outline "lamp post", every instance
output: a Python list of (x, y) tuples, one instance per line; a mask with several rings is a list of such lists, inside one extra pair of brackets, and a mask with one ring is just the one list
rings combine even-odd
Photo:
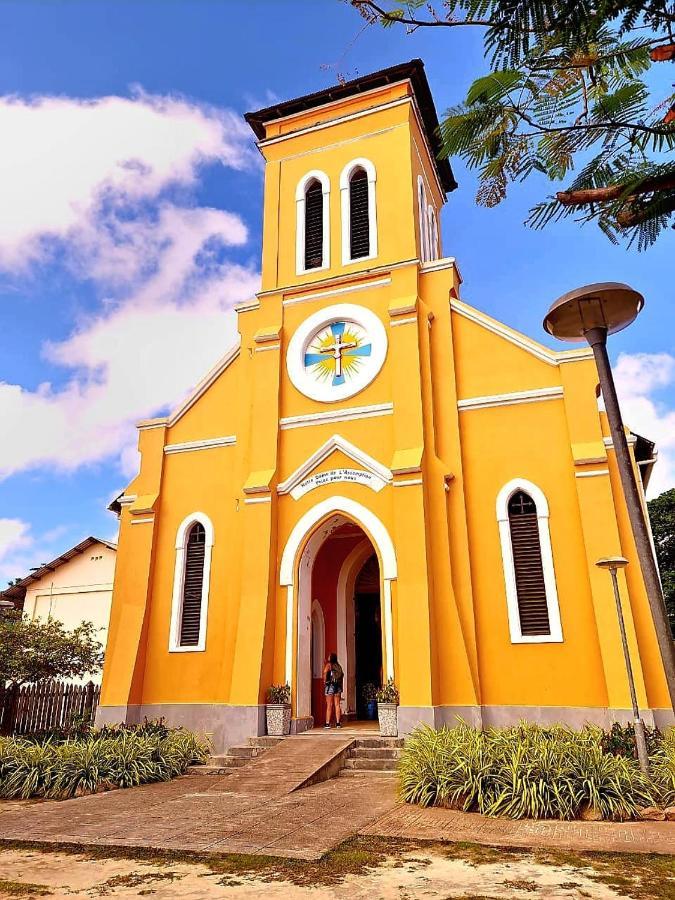
[(564, 341), (577, 342), (587, 341), (593, 350), (625, 500), (661, 655), (672, 707), (675, 709), (675, 654), (658, 572), (650, 539), (650, 534), (632, 464), (606, 346), (607, 335), (620, 331), (634, 321), (644, 304), (644, 297), (629, 286), (621, 283), (610, 282), (587, 285), (561, 296), (553, 303), (544, 320), (544, 328), (550, 334)]
[(609, 570), (612, 580), (623, 651), (630, 691), (633, 715), (633, 725), (635, 734), (637, 753), (640, 766), (643, 772), (648, 773), (648, 756), (645, 735), (645, 727), (639, 711), (634, 678), (627, 639), (617, 576), (617, 569), (626, 567), (628, 560), (622, 557), (609, 557), (597, 560), (596, 565), (600, 568)]

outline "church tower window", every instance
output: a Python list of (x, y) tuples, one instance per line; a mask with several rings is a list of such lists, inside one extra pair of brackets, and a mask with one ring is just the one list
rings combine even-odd
[(540, 489), (533, 484), (522, 479), (516, 479), (502, 488), (497, 500), (497, 508), (507, 599), (510, 634), (512, 643), (561, 642), (562, 634), (548, 522), (549, 515), (547, 501)]
[(323, 172), (315, 171), (307, 174), (299, 183), (296, 190), (296, 269), (298, 274), (320, 269), (326, 269), (329, 265), (329, 238), (330, 234), (329, 207), (330, 184), (327, 176)]
[(378, 252), (377, 245), (376, 201), (375, 191), (376, 187), (376, 169), (369, 159), (360, 158), (351, 161), (343, 169), (340, 178), (342, 228), (342, 264), (347, 265), (360, 260), (376, 258)]
[(420, 258), (422, 262), (428, 261), (430, 257), (429, 252), (429, 237), (426, 194), (422, 176), (418, 176), (418, 205), (419, 236)]
[(178, 530), (176, 545), (176, 554), (169, 649), (173, 652), (205, 650), (206, 623), (209, 589), (211, 552), (213, 544), (213, 530), (210, 520), (202, 513), (196, 513), (184, 520)]
[(323, 260), (323, 197), (320, 182), (313, 180), (306, 190), (305, 199), (306, 208), (305, 217), (305, 270), (320, 268)]

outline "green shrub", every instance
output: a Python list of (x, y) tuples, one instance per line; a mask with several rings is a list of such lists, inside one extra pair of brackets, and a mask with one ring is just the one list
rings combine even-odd
[(290, 704), (291, 692), (290, 684), (285, 684), (273, 685), (268, 688), (267, 695), (267, 702), (271, 704)]
[(105, 728), (84, 738), (61, 741), (48, 739), (42, 743), (22, 738), (0, 738), (0, 798), (13, 799), (35, 797), (62, 799), (117, 787), (129, 787), (153, 781), (165, 781), (185, 772), (189, 765), (205, 761), (210, 751), (205, 742), (190, 732), (145, 723), (135, 728)]
[[(655, 803), (656, 789), (641, 772), (635, 761), (603, 752), (603, 731), (589, 726), (579, 733), (558, 725), (548, 728), (524, 723), (512, 728), (478, 730), (461, 722), (455, 728), (436, 731), (426, 726), (416, 729), (408, 739), (402, 753), (400, 772), (401, 793), (404, 800), (425, 806), (438, 805), (517, 819), (532, 818), (573, 819), (588, 807), (605, 819), (624, 820), (635, 816), (641, 807)], [(674, 762), (670, 775), (675, 777)]]
[[(637, 759), (637, 753), (634, 728), (632, 724), (621, 724), (614, 722), (609, 732), (603, 732), (602, 741), (603, 752), (632, 759)], [(664, 737), (658, 728), (645, 726), (645, 736), (647, 748), (650, 755), (658, 750)]]
[(659, 804), (665, 807), (675, 805), (675, 728), (671, 728), (665, 733), (661, 745), (650, 757), (650, 771)]

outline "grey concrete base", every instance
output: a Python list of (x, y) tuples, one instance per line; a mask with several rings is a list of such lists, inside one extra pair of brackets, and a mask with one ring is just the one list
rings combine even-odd
[(314, 720), (312, 716), (296, 718), (291, 719), (291, 727), (290, 734), (299, 734), (312, 729), (314, 726)]
[(145, 704), (125, 707), (121, 706), (99, 706), (96, 717), (96, 725), (124, 723), (137, 724), (145, 718), (152, 719), (163, 718), (168, 726), (182, 726), (205, 736), (211, 743), (216, 754), (224, 752), (228, 747), (246, 742), (248, 738), (266, 734), (265, 705), (240, 706), (221, 704)]
[(663, 730), (667, 728), (675, 726), (675, 715), (672, 709), (667, 709), (652, 709), (655, 724), (659, 729)]
[[(585, 707), (517, 706), (445, 706), (423, 707), (400, 706), (398, 710), (398, 728), (400, 736), (404, 736), (422, 723), (434, 728), (455, 726), (458, 717), (474, 727), (504, 727), (513, 725), (523, 720), (543, 725), (564, 724), (576, 729), (582, 728), (586, 724), (593, 724), (608, 729), (615, 722), (630, 724), (633, 718), (631, 710)], [(675, 724), (675, 717), (672, 711), (664, 709), (648, 709), (640, 711), (646, 726), (663, 728)]]
[(481, 727), (481, 712), (479, 707), (463, 706), (434, 706), (426, 707), (398, 706), (398, 735), (403, 737), (419, 725), (427, 725), (433, 728), (440, 728), (444, 726), (452, 727), (457, 724), (458, 717), (475, 727)]

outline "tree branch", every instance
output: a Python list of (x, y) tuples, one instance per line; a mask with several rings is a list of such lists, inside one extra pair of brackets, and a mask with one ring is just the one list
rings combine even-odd
[[(624, 183), (605, 187), (556, 192), (556, 199), (564, 206), (574, 206), (613, 201), (621, 198), (627, 187)], [(627, 200), (643, 194), (675, 189), (675, 175), (666, 175), (645, 178), (642, 182), (631, 189), (631, 193)]]
[(489, 20), (476, 19), (454, 20), (439, 19), (433, 20), (425, 20), (396, 15), (385, 10), (372, 0), (349, 0), (359, 12), (366, 8), (383, 20), (392, 23), (399, 23), (411, 25), (417, 27), (454, 27), (461, 26), (506, 27), (504, 23), (500, 23)]

